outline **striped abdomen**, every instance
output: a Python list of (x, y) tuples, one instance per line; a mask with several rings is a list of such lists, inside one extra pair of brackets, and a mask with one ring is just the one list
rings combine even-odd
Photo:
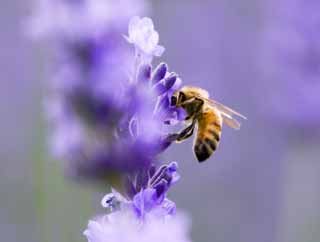
[(195, 155), (199, 162), (202, 162), (209, 158), (212, 154), (217, 148), (220, 140), (222, 127), (222, 118), (220, 112), (216, 109), (212, 107), (206, 107), (202, 113), (197, 117), (198, 125), (198, 130), (196, 138), (195, 136), (194, 151)]

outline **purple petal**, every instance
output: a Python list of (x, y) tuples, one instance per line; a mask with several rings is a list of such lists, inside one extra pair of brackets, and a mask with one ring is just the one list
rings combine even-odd
[(177, 75), (175, 73), (171, 73), (169, 77), (165, 78), (165, 85), (167, 89), (167, 90), (171, 89), (174, 85), (177, 79)]
[(176, 172), (178, 168), (178, 163), (176, 162), (171, 162), (168, 167), (168, 171), (174, 173), (172, 172)]
[(158, 199), (156, 190), (151, 188), (149, 188), (144, 190), (143, 190), (134, 196), (133, 201), (133, 206), (138, 216), (139, 217), (143, 217), (145, 212), (149, 212), (156, 204), (157, 200)]
[(166, 212), (170, 215), (174, 215), (176, 212), (176, 207), (175, 203), (168, 199), (165, 199), (162, 204), (162, 208), (166, 210)]
[(158, 82), (158, 83), (153, 86), (155, 87), (153, 87), (157, 94), (159, 96), (165, 93), (168, 89), (162, 82)]
[(175, 83), (168, 92), (168, 96), (171, 97), (175, 92), (181, 88), (182, 84), (182, 80), (178, 77)]
[(165, 199), (166, 192), (167, 192), (169, 188), (168, 183), (164, 180), (160, 181), (155, 187), (155, 188), (157, 196), (157, 202), (160, 203)]
[(168, 108), (169, 108), (170, 104), (170, 101), (167, 95), (163, 95), (165, 96), (160, 97), (157, 102), (154, 112), (156, 114), (158, 114), (162, 112)]
[(157, 184), (157, 183), (161, 181), (163, 174), (165, 173), (167, 169), (167, 165), (162, 165), (156, 172), (153, 177), (152, 177), (150, 181), (150, 185), (153, 186)]
[(168, 170), (167, 170), (171, 175), (170, 186), (176, 183), (180, 178), (180, 176), (178, 172), (177, 173), (178, 167), (178, 163), (176, 162), (171, 162), (168, 166)]
[(161, 65), (160, 63), (154, 72), (152, 78), (152, 84), (155, 84), (162, 80), (165, 76), (167, 72), (168, 68), (167, 64), (163, 63), (161, 63)]

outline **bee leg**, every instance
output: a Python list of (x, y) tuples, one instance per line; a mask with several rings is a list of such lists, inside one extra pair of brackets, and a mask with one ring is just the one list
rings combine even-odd
[(191, 125), (184, 129), (178, 133), (174, 133), (168, 134), (166, 138), (165, 137), (165, 142), (170, 143), (175, 142), (173, 141), (180, 142), (192, 136), (194, 130), (195, 124), (195, 120), (194, 120)]
[(167, 135), (164, 140), (166, 143), (171, 143), (175, 141), (176, 141), (179, 136), (179, 133), (171, 133)]
[(178, 135), (176, 139), (177, 142), (180, 142), (188, 138), (193, 135), (193, 133), (195, 125), (195, 120), (194, 120), (191, 125), (181, 131)]

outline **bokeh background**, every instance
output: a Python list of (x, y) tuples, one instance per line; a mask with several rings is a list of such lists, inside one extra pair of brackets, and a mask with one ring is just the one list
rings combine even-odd
[[(192, 219), (192, 241), (247, 242), (299, 242), (315, 242), (320, 240), (320, 149), (320, 105), (320, 60), (318, 52), (320, 40), (316, 34), (319, 21), (320, 4), (310, 0), (279, 1), (245, 0), (240, 1), (220, 0), (160, 0), (152, 2), (151, 15), (160, 34), (161, 42), (167, 49), (163, 59), (181, 76), (185, 83), (197, 85), (207, 89), (215, 98), (241, 112), (248, 117), (241, 130), (236, 132), (225, 127), (220, 148), (208, 162), (198, 165), (192, 154), (192, 140), (171, 147), (163, 159), (179, 161), (182, 178), (170, 195), (180, 208), (188, 213)], [(2, 138), (0, 152), (1, 165), (0, 174), (0, 223), (1, 241), (12, 242), (28, 241), (33, 242), (68, 242), (85, 241), (82, 232), (91, 216), (99, 211), (99, 202), (102, 194), (108, 192), (102, 188), (96, 189), (84, 184), (76, 184), (64, 178), (58, 162), (52, 160), (48, 154), (46, 144), (46, 129), (43, 110), (43, 100), (46, 84), (44, 71), (47, 59), (43, 50), (26, 37), (25, 28), (26, 20), (32, 12), (33, 5), (29, 1), (15, 0), (2, 0), (0, 9), (1, 45), (0, 57), (1, 69), (0, 110), (1, 122), (0, 130)]]

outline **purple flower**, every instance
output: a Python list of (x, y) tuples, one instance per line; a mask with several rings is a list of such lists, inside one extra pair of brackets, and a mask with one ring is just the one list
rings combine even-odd
[[(116, 1), (92, 0), (71, 1), (67, 0), (41, 0), (40, 5), (40, 10), (33, 20), (34, 30), (38, 37), (45, 38), (50, 43), (53, 60), (49, 95), (46, 104), (52, 138), (50, 147), (57, 158), (67, 161), (65, 165), (67, 175), (77, 178), (84, 178), (105, 181), (107, 177), (122, 176), (135, 173), (143, 168), (148, 169), (156, 160), (156, 156), (171, 144), (168, 134), (162, 131), (162, 125), (175, 123), (184, 118), (184, 111), (169, 106), (170, 96), (180, 87), (181, 81), (175, 73), (169, 73), (167, 64), (161, 64), (153, 71), (151, 64), (153, 56), (159, 56), (162, 49), (158, 44), (159, 36), (155, 30), (151, 19), (134, 17), (130, 20), (128, 40), (137, 48), (135, 55), (123, 36), (126, 31), (130, 17), (139, 13), (137, 9), (143, 9), (143, 1), (134, 2), (127, 0)], [(121, 14), (114, 13), (118, 9)]]
[(173, 162), (168, 165), (161, 166), (156, 172), (154, 168), (147, 170), (143, 170), (134, 177), (131, 181), (131, 186), (135, 191), (132, 198), (124, 196), (114, 190), (112, 194), (107, 194), (102, 200), (102, 206), (106, 207), (111, 209), (111, 213), (107, 215), (101, 216), (96, 219), (89, 222), (88, 227), (84, 234), (87, 238), (89, 242), (105, 242), (110, 241), (114, 242), (133, 241), (158, 241), (162, 240), (176, 242), (174, 241), (185, 242), (190, 241), (188, 237), (188, 227), (186, 218), (181, 215), (177, 216), (175, 206), (173, 202), (166, 198), (166, 194), (170, 186), (174, 184), (179, 178), (177, 171), (177, 163)]
[(177, 171), (178, 166), (176, 162), (173, 162), (168, 165), (163, 165), (156, 171), (152, 165), (149, 169), (144, 169), (127, 178), (125, 187), (121, 194), (115, 190), (110, 194), (107, 194), (101, 201), (102, 206), (113, 209), (119, 207), (117, 208), (129, 207), (133, 211), (137, 218), (143, 220), (151, 214), (158, 217), (163, 217), (175, 214), (176, 210), (175, 204), (173, 202), (166, 198), (167, 193), (170, 187), (178, 181), (180, 177)]
[[(162, 216), (171, 215), (175, 214), (176, 210), (175, 204), (171, 201), (166, 198), (167, 192), (172, 185), (180, 178), (176, 171), (177, 169), (177, 163), (171, 163), (171, 164), (160, 167), (158, 171), (150, 177), (147, 183), (136, 184), (138, 193), (134, 195), (132, 205), (134, 209), (136, 215), (140, 218), (144, 219), (148, 214), (153, 213), (153, 214), (157, 213), (157, 216)], [(150, 172), (149, 170), (149, 175), (151, 175)], [(140, 187), (140, 191), (138, 190)]]
[(183, 108), (177, 108), (170, 105), (171, 95), (181, 87), (182, 82), (176, 73), (170, 72), (168, 71), (168, 67), (166, 63), (160, 63), (151, 74), (152, 69), (151, 65), (147, 64), (142, 64), (139, 69), (138, 74), (138, 82), (145, 83), (155, 92), (157, 96), (157, 101), (153, 113), (156, 118), (167, 124), (175, 124), (185, 119), (186, 114)]
[[(170, 105), (171, 96), (181, 86), (181, 80), (177, 74), (168, 71), (167, 64), (162, 63), (153, 70), (152, 65), (153, 57), (160, 57), (164, 51), (164, 47), (158, 45), (159, 35), (155, 30), (152, 20), (148, 18), (131, 17), (139, 13), (144, 7), (144, 1), (119, 0), (115, 1), (97, 0), (40, 0), (38, 12), (32, 20), (32, 32), (35, 38), (43, 39), (51, 46), (52, 61), (50, 77), (50, 91), (46, 101), (46, 106), (52, 134), (52, 149), (59, 159), (66, 160), (66, 172), (76, 178), (96, 179), (108, 183), (113, 187), (112, 192), (102, 199), (102, 205), (110, 209), (110, 213), (90, 221), (84, 234), (90, 242), (147, 242), (151, 241), (188, 242), (186, 218), (176, 215), (176, 204), (167, 198), (168, 189), (180, 178), (177, 172), (177, 163), (173, 162), (156, 170), (157, 155), (164, 151), (172, 142), (171, 136), (163, 130), (163, 125), (177, 123), (185, 118), (185, 112)], [(129, 37), (123, 37), (129, 21)], [(130, 49), (126, 40), (134, 45), (135, 53)]]
[(264, 87), (269, 98), (262, 101), (268, 109), (265, 113), (273, 115), (272, 120), (279, 120), (283, 123), (297, 130), (297, 127), (308, 129), (313, 131), (318, 125), (320, 121), (320, 114), (317, 110), (320, 104), (320, 84), (319, 80), (320, 76), (320, 49), (319, 40), (320, 36), (319, 32), (320, 16), (319, 9), (320, 5), (320, 1), (285, 0), (279, 1), (271, 1), (269, 11), (272, 16), (267, 24), (266, 39), (264, 46), (265, 56), (264, 54), (263, 68), (268, 79), (268, 86)]

